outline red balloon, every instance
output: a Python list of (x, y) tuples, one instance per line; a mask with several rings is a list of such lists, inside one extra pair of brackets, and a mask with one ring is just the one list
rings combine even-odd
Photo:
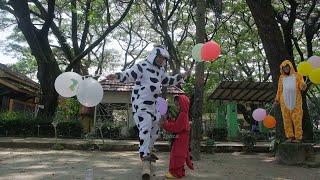
[(217, 59), (221, 52), (221, 49), (219, 44), (213, 41), (208, 41), (210, 42), (205, 43), (202, 48), (201, 51), (201, 56), (204, 61), (212, 61), (216, 59)]

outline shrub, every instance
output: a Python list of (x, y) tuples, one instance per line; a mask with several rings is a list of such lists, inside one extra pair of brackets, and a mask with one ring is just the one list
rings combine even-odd
[(216, 141), (225, 141), (227, 138), (227, 133), (228, 133), (226, 128), (212, 128), (208, 130), (207, 130), (206, 134), (208, 138), (209, 138)]
[(209, 138), (207, 139), (206, 139), (205, 143), (206, 147), (205, 152), (208, 153), (214, 153), (215, 148), (216, 146), (214, 145), (216, 145), (214, 140), (213, 140)]
[(82, 124), (77, 120), (73, 120), (75, 121), (67, 121), (59, 122), (57, 127), (57, 131), (60, 136), (67, 137), (80, 137), (82, 133), (83, 129)]
[(280, 142), (280, 140), (275, 138), (276, 137), (273, 137), (270, 145), (269, 152), (270, 150), (270, 154), (273, 158), (276, 154), (276, 152), (279, 146)]
[[(52, 125), (52, 118), (44, 116), (40, 116), (34, 117), (33, 113), (19, 112), (0, 112), (0, 135), (17, 136), (39, 136), (37, 135), (48, 137), (54, 137), (54, 129)], [(57, 128), (59, 136), (72, 137), (80, 137), (82, 132), (82, 127), (80, 122), (76, 120), (71, 121), (60, 121)]]
[(0, 122), (1, 130), (0, 134), (2, 135), (21, 136), (33, 136), (37, 134), (37, 120), (32, 113), (20, 112), (1, 112), (0, 115)]
[(87, 142), (85, 143), (80, 145), (80, 147), (84, 150), (92, 150), (96, 149), (96, 144), (93, 144), (89, 142)]
[(129, 138), (138, 139), (139, 137), (139, 128), (138, 130), (137, 126), (133, 126), (129, 128), (128, 133)]
[(112, 145), (110, 144), (102, 144), (104, 145), (100, 145), (99, 148), (101, 151), (108, 151), (112, 150)]
[(105, 123), (104, 123), (102, 127), (103, 137), (106, 138), (115, 138), (119, 137), (120, 133), (120, 131), (121, 127), (111, 122), (107, 122)]
[(243, 144), (243, 150), (246, 152), (253, 152), (254, 145), (256, 144), (256, 137), (254, 133), (250, 131), (246, 132), (241, 133), (241, 140)]

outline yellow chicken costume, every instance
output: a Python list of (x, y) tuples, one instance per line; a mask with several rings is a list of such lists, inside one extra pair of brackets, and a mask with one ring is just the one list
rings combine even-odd
[[(302, 109), (302, 100), (301, 91), (306, 89), (305, 83), (303, 77), (300, 73), (296, 72), (292, 64), (289, 60), (285, 60), (280, 66), (280, 72), (281, 74), (279, 79), (278, 86), (277, 94), (275, 100), (280, 103), (283, 119), (284, 124), (285, 134), (288, 139), (294, 139), (301, 141), (303, 136), (302, 125), (303, 110)], [(286, 65), (290, 67), (290, 72), (285, 73), (283, 69)], [(294, 126), (294, 132), (292, 131)]]

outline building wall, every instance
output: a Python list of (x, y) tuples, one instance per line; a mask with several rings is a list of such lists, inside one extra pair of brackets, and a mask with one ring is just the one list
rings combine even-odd
[(106, 92), (105, 90), (103, 98), (101, 102), (102, 103), (126, 103), (130, 104), (131, 102), (131, 92), (108, 92), (110, 91)]
[(10, 97), (6, 96), (0, 96), (1, 100), (0, 110), (3, 111), (8, 111), (9, 109)]
[[(107, 103), (126, 103), (128, 106), (128, 123), (125, 131), (124, 129), (122, 132), (124, 135), (128, 130), (130, 128), (134, 126), (135, 126), (134, 120), (133, 119), (131, 101), (131, 92), (117, 92), (105, 91), (104, 94), (103, 98), (101, 102), (102, 104)], [(167, 99), (168, 98), (172, 98), (172, 95), (168, 95)], [(96, 116), (95, 119), (96, 121)]]

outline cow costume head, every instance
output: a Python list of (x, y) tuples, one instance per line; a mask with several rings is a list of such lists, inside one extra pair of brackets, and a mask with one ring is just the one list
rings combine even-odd
[(153, 48), (150, 54), (147, 59), (148, 62), (154, 65), (159, 67), (163, 67), (166, 63), (166, 62), (170, 57), (169, 53), (166, 49), (161, 46), (157, 46)]

